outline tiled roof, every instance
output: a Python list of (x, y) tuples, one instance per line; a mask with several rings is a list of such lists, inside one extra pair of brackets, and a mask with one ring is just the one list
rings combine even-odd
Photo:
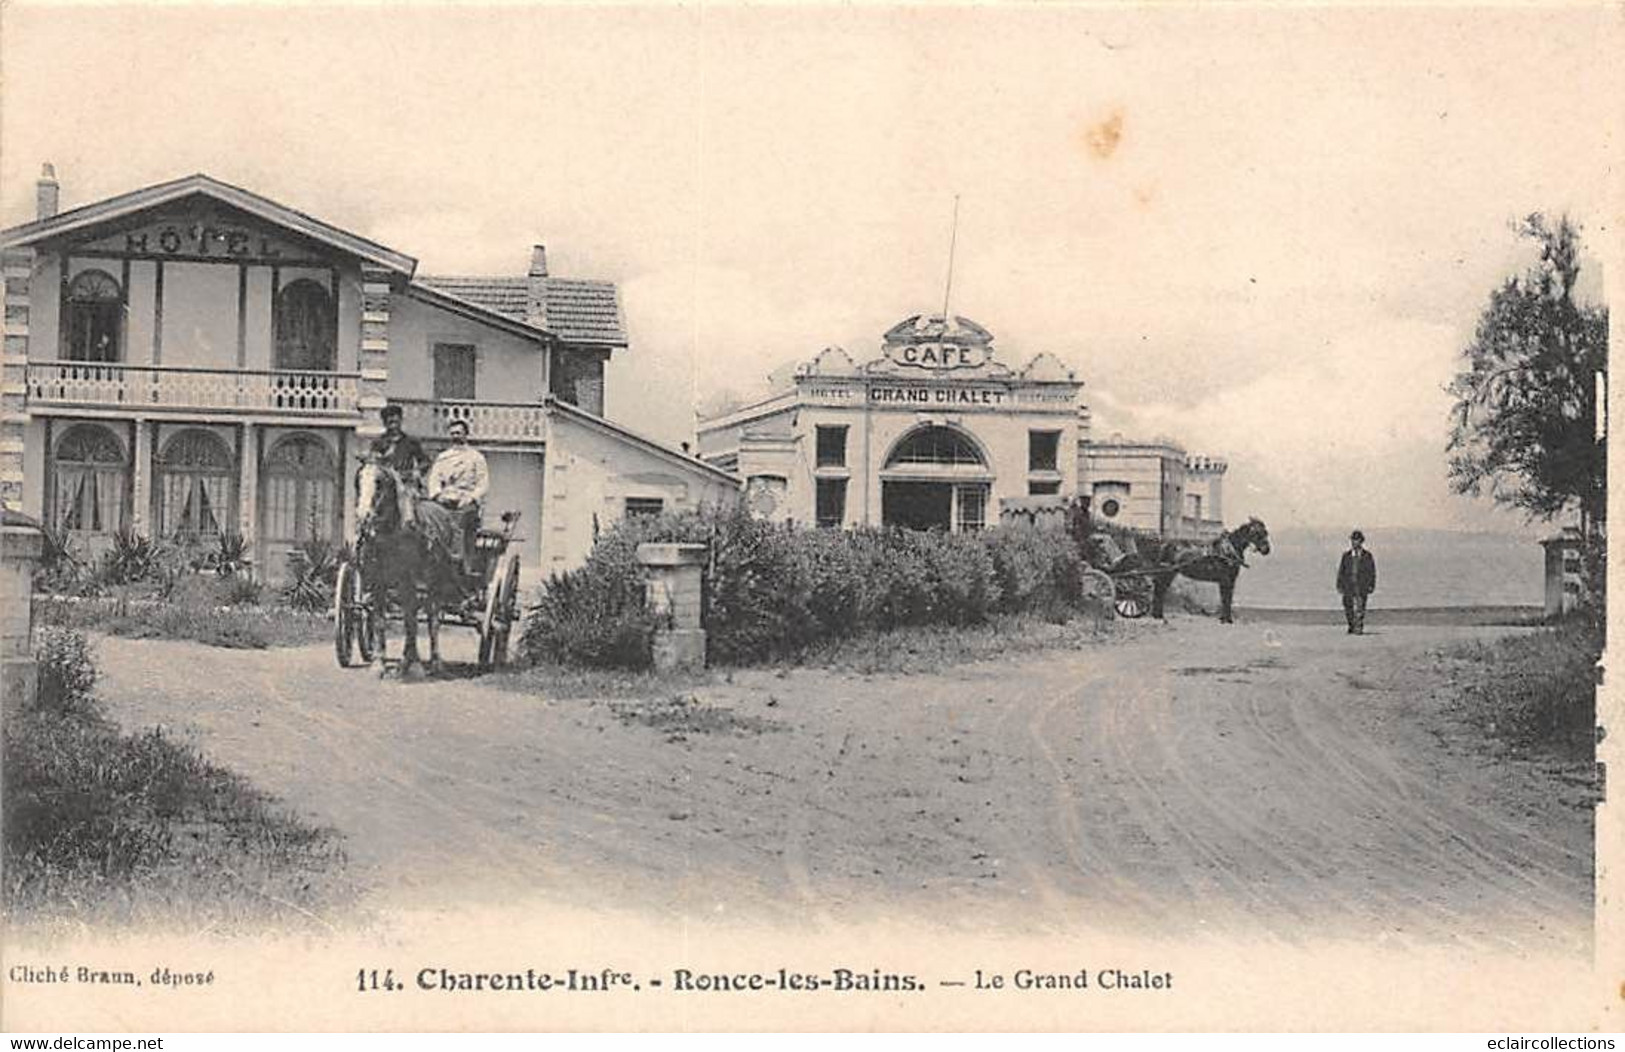
[(582, 342), (625, 347), (627, 341), (622, 320), (616, 286), (612, 282), (568, 279), (548, 277), (540, 280), (542, 294), (531, 319), (532, 323), (558, 335), (565, 342)]
[[(616, 287), (612, 282), (543, 277), (424, 276), (417, 279), (423, 284), (546, 330), (564, 342), (623, 346), (627, 343)], [(531, 281), (537, 285), (537, 302), (531, 303)]]
[(525, 320), (527, 314), (528, 292), (527, 278), (521, 277), (440, 276), (419, 276), (418, 281), (454, 296), (520, 320)]

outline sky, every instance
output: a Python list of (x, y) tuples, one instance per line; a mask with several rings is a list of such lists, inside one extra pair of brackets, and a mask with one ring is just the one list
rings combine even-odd
[(1569, 212), (1586, 228), (1589, 297), (1604, 299), (1604, 259), (1617, 259), (1621, 140), (1625, 8), (1059, 7), (526, 7), (54, 7), (12, 3), (0, 17), (0, 221), (30, 219), (40, 162), (56, 164), (65, 208), (200, 170), (415, 255), (421, 273), (524, 273), (531, 243), (546, 243), (552, 273), (619, 282), (632, 344), (609, 374), (608, 415), (671, 443), (691, 437), (694, 405), (765, 391), (767, 373), (837, 344), (863, 360), (898, 319), (942, 308), (954, 197), (959, 200), (951, 308), (994, 332), (998, 357), (1015, 366), (1047, 350), (1077, 371), (1100, 436), (1171, 437), (1192, 452), (1228, 458), (1226, 517), (1261, 515), (1274, 526), (1528, 530), (1521, 515), (1451, 494), (1446, 479), (1447, 383), (1493, 286), (1529, 262), (1510, 225), (1528, 211)]

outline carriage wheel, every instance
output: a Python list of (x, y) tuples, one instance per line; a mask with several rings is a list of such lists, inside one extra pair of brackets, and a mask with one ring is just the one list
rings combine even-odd
[(518, 589), (520, 562), (518, 552), (506, 552), (499, 560), (487, 585), (485, 606), (479, 627), (480, 635), (479, 662), (481, 668), (486, 670), (507, 664), (511, 627), (518, 618)]
[(361, 607), (362, 590), (359, 571), (350, 561), (341, 563), (336, 576), (334, 590), (334, 638), (337, 660), (341, 667), (353, 666), (358, 643), (363, 663), (370, 663), (372, 649)]
[(1152, 606), (1154, 584), (1148, 577), (1126, 577), (1114, 579), (1115, 595), (1114, 608), (1119, 616), (1128, 619), (1136, 619), (1145, 616)]

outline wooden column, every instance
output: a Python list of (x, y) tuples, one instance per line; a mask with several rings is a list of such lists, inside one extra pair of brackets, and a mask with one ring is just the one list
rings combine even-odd
[(34, 252), (24, 249), (6, 251), (0, 259), (0, 269), (3, 273), (3, 353), (0, 357), (0, 504), (21, 511), (23, 501), (25, 432), (29, 417), (27, 395), (27, 375)]
[(239, 442), (238, 531), (247, 543), (250, 551), (257, 551), (260, 447), (261, 427), (252, 423), (245, 423), (240, 426)]
[(155, 466), (156, 424), (149, 420), (138, 418), (134, 423), (135, 437), (131, 468), (132, 507), (131, 526), (134, 532), (151, 537), (155, 535), (159, 525), (155, 518), (153, 478)]

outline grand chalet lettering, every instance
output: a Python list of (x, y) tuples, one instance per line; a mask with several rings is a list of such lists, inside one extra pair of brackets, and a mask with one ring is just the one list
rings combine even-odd
[(996, 406), (1004, 404), (1007, 393), (1004, 389), (989, 387), (960, 387), (912, 385), (903, 386), (871, 385), (868, 389), (868, 401), (878, 404), (911, 404), (941, 406)]

